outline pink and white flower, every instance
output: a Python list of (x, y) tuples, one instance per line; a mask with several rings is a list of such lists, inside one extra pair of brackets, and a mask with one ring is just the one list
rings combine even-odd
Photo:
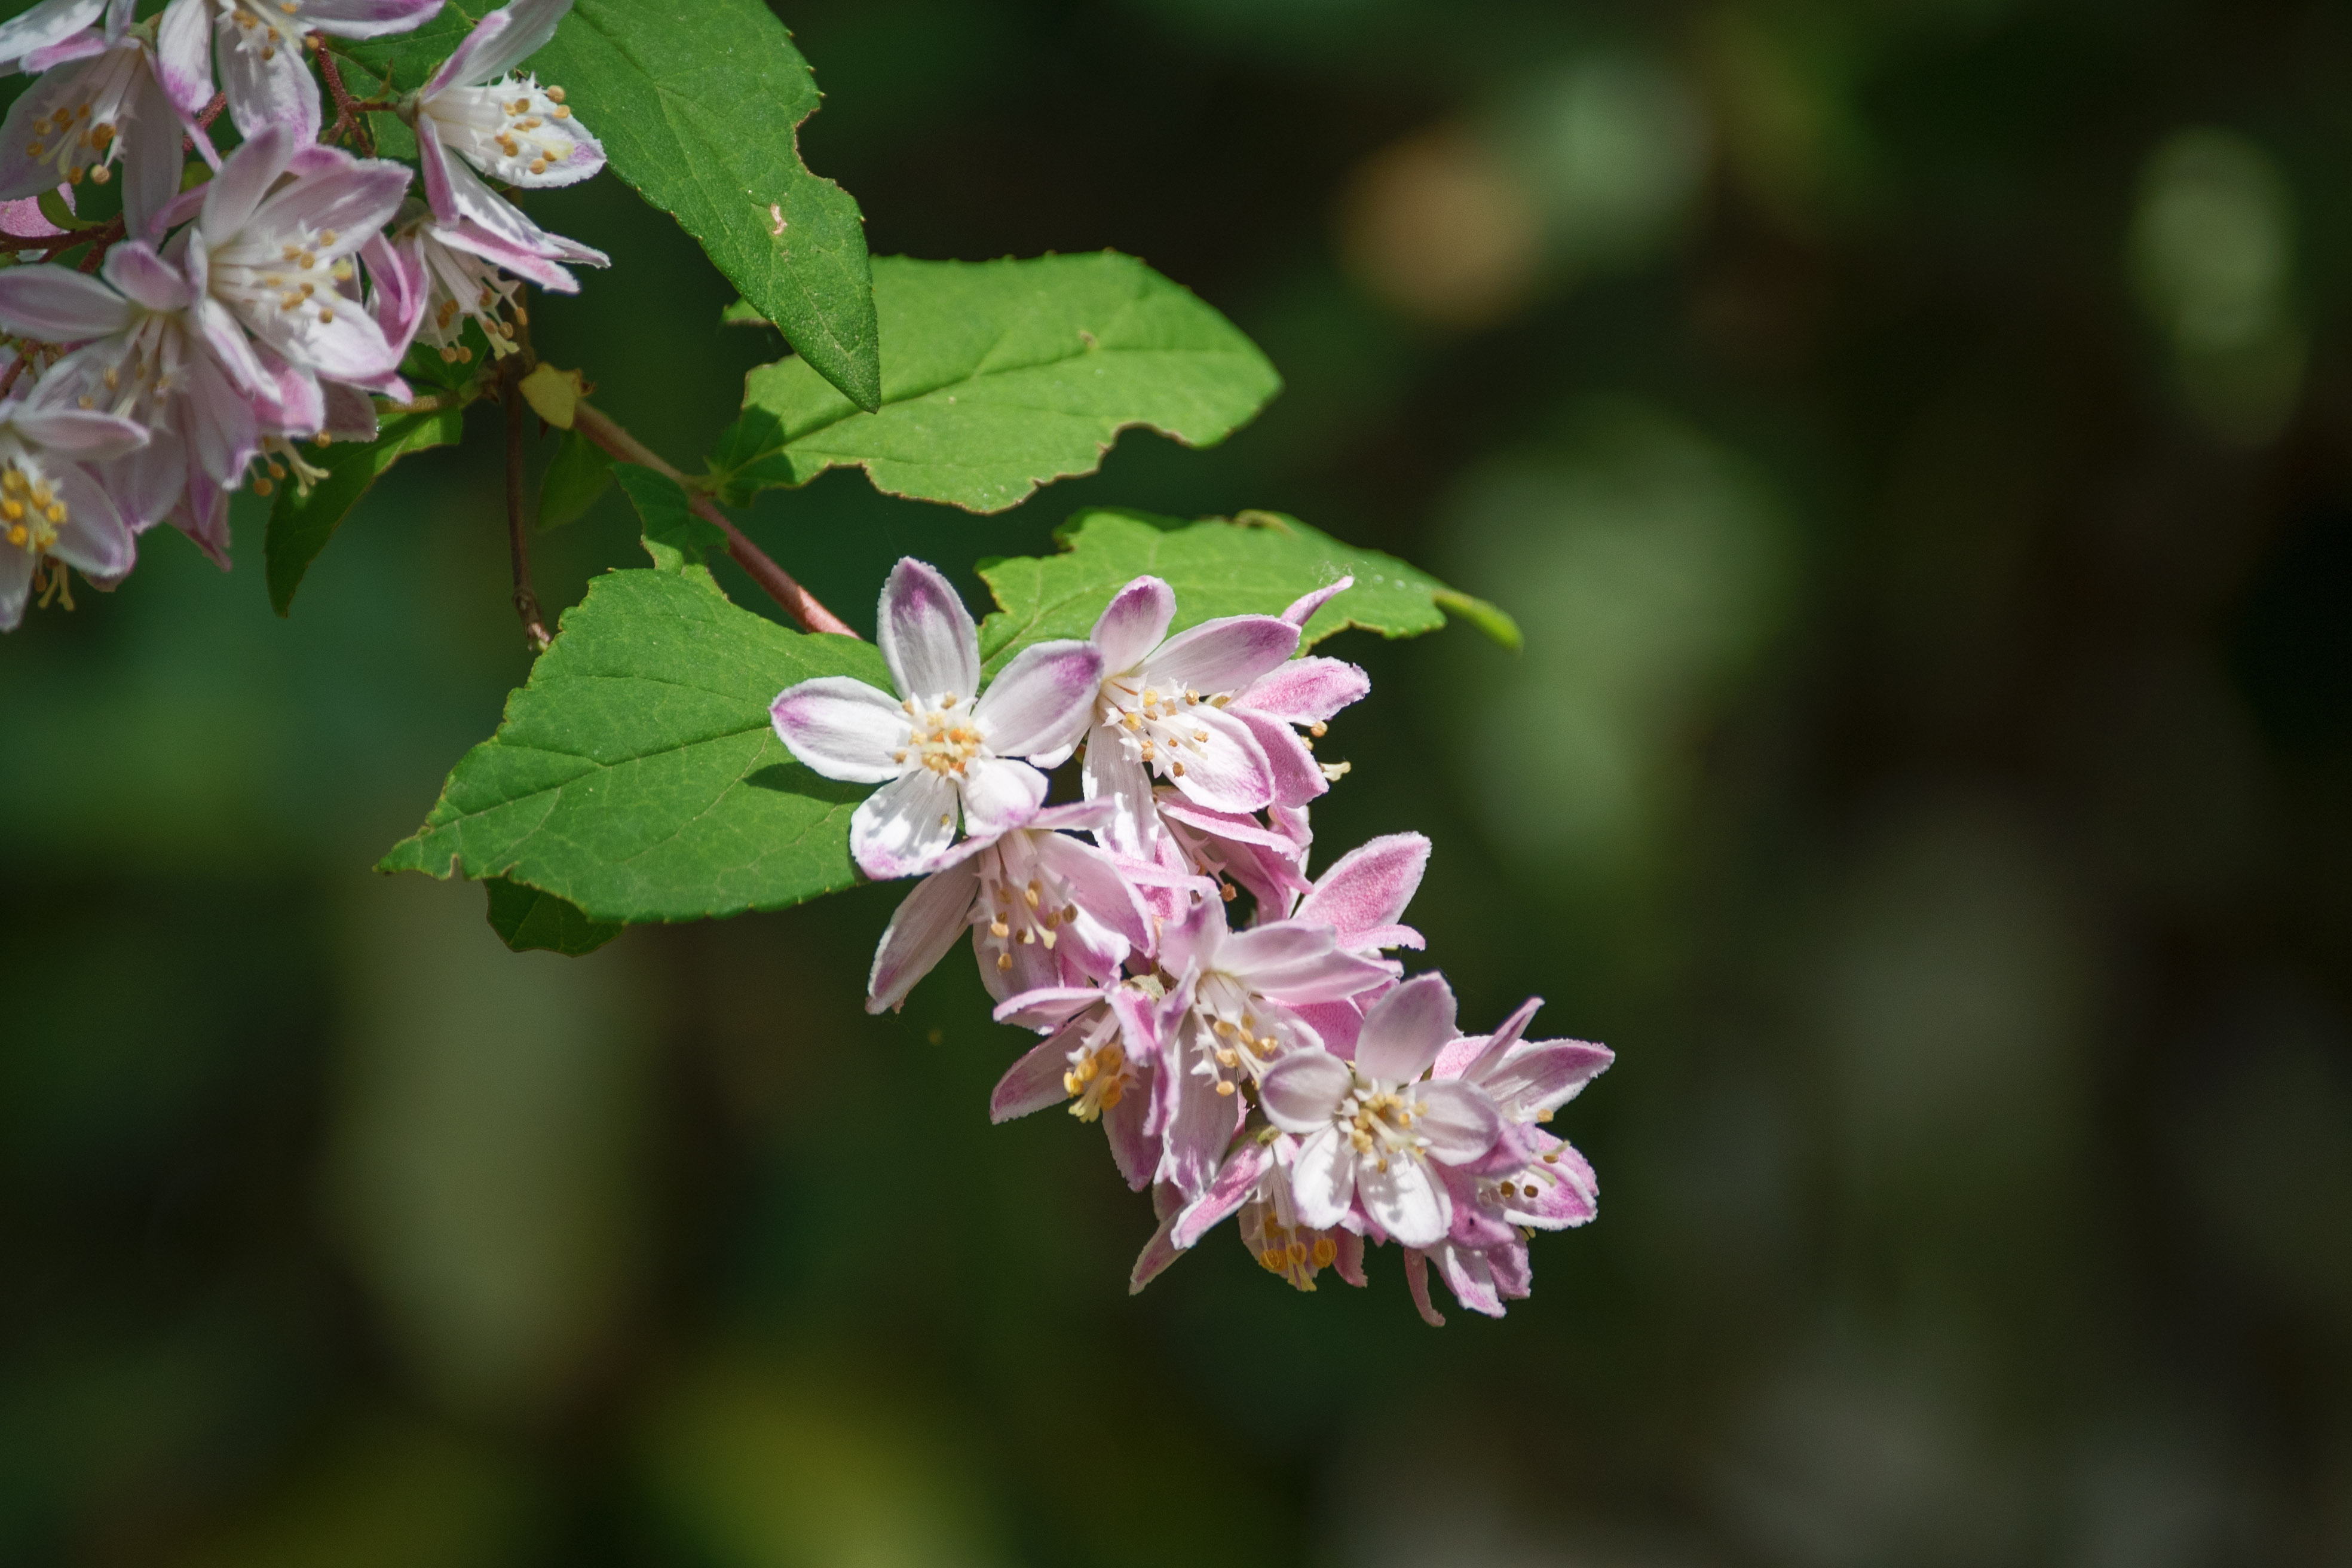
[[(1341, 660), (1318, 656), (1289, 659), (1263, 675), (1232, 698), (1224, 710), (1248, 726), (1267, 758), (1273, 775), (1276, 803), (1303, 808), (1348, 771), (1348, 764), (1319, 764), (1312, 754), (1313, 740), (1321, 738), (1331, 717), (1369, 693), (1370, 681), (1363, 669)], [(1318, 608), (1354, 584), (1350, 575), (1297, 599), (1279, 618), (1302, 629)]]
[[(40, 0), (0, 26), (0, 73), (12, 73), (26, 67), (27, 57), (39, 56), (91, 26), (110, 5), (110, 0)], [(110, 0), (110, 30), (118, 33), (127, 25), (133, 7), (131, 0)], [(28, 68), (37, 70), (42, 68), (37, 63)]]
[(1312, 1291), (1320, 1270), (1333, 1268), (1348, 1284), (1363, 1287), (1363, 1237), (1345, 1226), (1316, 1227), (1303, 1222), (1291, 1188), (1299, 1140), (1269, 1127), (1236, 1140), (1213, 1181), (1198, 1197), (1171, 1208), (1131, 1274), (1130, 1293), (1138, 1291), (1223, 1220), (1238, 1215), (1241, 1241), (1261, 1266), (1302, 1291)]
[(604, 254), (543, 230), (484, 182), (476, 170), (509, 185), (536, 189), (573, 184), (596, 174), (606, 161), (601, 145), (577, 120), (561, 87), (541, 87), (534, 76), (514, 77), (514, 68), (550, 40), (572, 0), (516, 0), (483, 17), (421, 90), (401, 109), (415, 130), (425, 185), (440, 241), (551, 289), (576, 288), (559, 262), (607, 265)]
[[(193, 37), (193, 48), (173, 51), (173, 63), (190, 81), (184, 107), (199, 108), (210, 93), (213, 66), (216, 63), (230, 117), (241, 134), (249, 140), (269, 125), (286, 125), (302, 142), (316, 141), (322, 125), (321, 98), (305, 58), (304, 38), (312, 32), (351, 39), (373, 38), (412, 30), (439, 13), (444, 0), (172, 0), (162, 16), (164, 35)], [(212, 16), (213, 45), (207, 60), (201, 28), (206, 14)]]
[[(1470, 1084), (1488, 1095), (1504, 1121), (1494, 1148), (1478, 1161), (1442, 1171), (1454, 1208), (1447, 1237), (1424, 1252), (1458, 1301), (1472, 1310), (1500, 1317), (1506, 1300), (1525, 1298), (1533, 1284), (1526, 1237), (1533, 1231), (1580, 1226), (1597, 1215), (1597, 1176), (1580, 1152), (1541, 1126), (1612, 1062), (1613, 1054), (1600, 1045), (1570, 1040), (1528, 1042), (1521, 1037), (1541, 1002), (1531, 997), (1490, 1037), (1468, 1037), (1451, 1043), (1440, 1055), (1433, 1076)], [(1421, 1314), (1435, 1325), (1444, 1321), (1428, 1301), (1423, 1258), (1408, 1253), (1408, 1274)]]
[(776, 732), (795, 758), (824, 777), (881, 785), (853, 815), (850, 848), (860, 869), (877, 879), (927, 874), (948, 863), (960, 816), (973, 837), (993, 837), (1027, 824), (1044, 805), (1047, 781), (1028, 758), (1048, 767), (1066, 758), (1083, 729), (1100, 673), (1100, 656), (1091, 645), (1074, 641), (1039, 643), (1021, 652), (982, 694), (976, 625), (949, 582), (927, 563), (902, 558), (882, 593), (877, 638), (896, 688), (896, 696), (849, 677), (824, 677), (802, 682), (780, 694), (770, 710)]
[(124, 218), (128, 234), (144, 237), (181, 189), (183, 135), (189, 136), (208, 161), (217, 162), (206, 134), (172, 88), (175, 79), (167, 51), (176, 37), (167, 17), (160, 41), (154, 25), (129, 26), (130, 5), (112, 5), (104, 29), (79, 30), (32, 54), (25, 65), (44, 74), (14, 102), (0, 127), (0, 200), (27, 197), (63, 184), (110, 183), (118, 165), (122, 170)]
[(1488, 1153), (1502, 1131), (1501, 1114), (1486, 1090), (1470, 1082), (1423, 1079), (1444, 1047), (1456, 1038), (1454, 1000), (1443, 977), (1433, 973), (1400, 984), (1367, 1013), (1353, 1063), (1320, 1050), (1300, 1051), (1272, 1066), (1260, 1088), (1261, 1102), (1271, 1122), (1303, 1140), (1294, 1173), (1294, 1194), (1301, 1217), (1313, 1228), (1343, 1225), (1357, 1205), (1387, 1236), (1410, 1247), (1432, 1247), (1445, 1239), (1454, 1216), (1447, 1185), (1433, 1167), (1466, 1165)]
[(1065, 830), (1094, 826), (1105, 811), (1092, 802), (1042, 809), (1027, 825), (993, 837), (969, 838), (956, 847), (949, 863), (922, 880), (901, 903), (878, 945), (869, 979), (868, 1013), (894, 1010), (969, 927), (983, 982), (997, 1001), (1042, 988), (1097, 984), (1116, 978), (1130, 952), (1148, 952), (1152, 942), (1150, 916), (1138, 894), (1108, 856)]
[(1283, 918), (1311, 886), (1303, 874), (1307, 845), (1280, 826), (1267, 826), (1253, 815), (1220, 812), (1195, 805), (1171, 785), (1160, 785), (1152, 792), (1160, 825), (1159, 862), (1166, 868), (1185, 869), (1223, 884), (1229, 900), (1236, 889), (1251, 893), (1259, 923)]
[[(138, 529), (170, 516), (226, 566), (227, 495), (265, 445), (314, 434), (327, 425), (329, 384), (394, 392), (405, 340), (396, 337), (409, 291), (385, 269), (393, 260), (377, 233), (408, 179), (404, 168), (317, 146), (296, 150), (289, 132), (272, 127), (238, 149), (194, 198), (194, 219), (161, 254), (136, 239), (113, 246), (98, 279), (48, 265), (0, 271), (0, 327), (45, 342), (82, 344), (45, 377), (88, 406), (139, 422), (154, 438), (106, 471), (107, 481)], [(356, 256), (363, 251), (379, 265), (378, 294), (391, 289), (403, 303), (373, 316), (358, 298)]]
[(998, 1083), (991, 1100), (991, 1121), (1001, 1123), (1067, 1100), (1071, 1114), (1082, 1121), (1102, 1121), (1116, 1164), (1132, 1187), (1139, 1190), (1152, 1181), (1160, 1157), (1156, 1131), (1152, 1123), (1164, 1003), (1147, 981), (1131, 980), (1096, 987), (1047, 988), (1012, 998), (996, 1008), (997, 1020), (1050, 1032), (1049, 1037), (1023, 1056)]
[(104, 488), (85, 465), (124, 455), (146, 440), (145, 431), (130, 421), (58, 403), (56, 395), (37, 386), (32, 394), (0, 403), (0, 631), (13, 630), (20, 623), (36, 580), (54, 572), (62, 589), (62, 568), (70, 565), (94, 581), (110, 585), (131, 571), (136, 557), (132, 535)]
[(1092, 629), (1104, 670), (1087, 741), (1084, 787), (1087, 798), (1112, 801), (1117, 812), (1100, 834), (1108, 848), (1139, 858), (1153, 859), (1160, 832), (1152, 790), (1154, 777), (1167, 780), (1188, 799), (1211, 810), (1241, 815), (1262, 809), (1276, 798), (1274, 771), (1249, 724), (1223, 710), (1233, 697), (1296, 652), (1300, 629), (1275, 616), (1245, 616), (1212, 620), (1169, 637), (1176, 605), (1173, 591), (1157, 577), (1138, 577), (1114, 596)]
[(1171, 1024), (1163, 1033), (1163, 1074), (1154, 1123), (1165, 1135), (1160, 1178), (1173, 1182), (1190, 1196), (1205, 1189), (1247, 1105), (1243, 1088), (1255, 1085), (1282, 1057), (1302, 1051), (1322, 1054), (1322, 1041), (1297, 1010), (1306, 1004), (1338, 1001), (1391, 979), (1384, 965), (1339, 951), (1332, 927), (1279, 921), (1236, 932), (1230, 931), (1221, 899), (1200, 896), (1182, 919), (1162, 925), (1159, 963), (1178, 979), (1169, 992)]

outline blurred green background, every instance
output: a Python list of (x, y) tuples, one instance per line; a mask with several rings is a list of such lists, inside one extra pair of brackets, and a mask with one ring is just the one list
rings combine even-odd
[[(268, 614), (250, 501), (229, 577), (160, 531), (129, 584), (0, 643), (0, 1561), (116, 1565), (1443, 1563), (1493, 1568), (2352, 1564), (2352, 12), (2306, 0), (1755, 0), (1637, 5), (1418, 0), (810, 0), (781, 8), (830, 95), (803, 146), (862, 201), (876, 252), (968, 258), (1118, 247), (1196, 289), (1266, 347), (1290, 387), (1259, 423), (1207, 455), (1130, 434), (1097, 476), (991, 519), (879, 500), (854, 472), (764, 499), (746, 526), (860, 625), (892, 558), (971, 559), (1034, 550), (1083, 502), (1199, 515), (1271, 507), (1415, 560), (1517, 615), (1522, 657), (1458, 629), (1412, 644), (1334, 643), (1377, 682), (1325, 745), (1356, 768), (1317, 815), (1318, 864), (1372, 833), (1420, 827), (1437, 850), (1413, 915), (1478, 1027), (1538, 992), (1544, 1032), (1607, 1040), (1619, 1064), (1560, 1119), (1602, 1174), (1601, 1221), (1536, 1243), (1537, 1295), (1501, 1321), (1418, 1322), (1391, 1253), (1368, 1290), (1292, 1295), (1222, 1231), (1137, 1300), (1125, 1273), (1152, 1224), (1090, 1130), (1051, 1115), (992, 1131), (985, 1092), (1019, 1048), (959, 957), (896, 1018), (865, 1019), (858, 984), (895, 889), (719, 925), (636, 931), (586, 961), (504, 951), (473, 888), (371, 875), (528, 668), (507, 596), (495, 420), (397, 470), (320, 560), (287, 622)], [(677, 231), (608, 176), (533, 209), (615, 258), (577, 298), (533, 304), (540, 343), (651, 445), (690, 468), (775, 339), (716, 322), (731, 292)], [(551, 606), (636, 554), (626, 508), (615, 499), (537, 544)]]

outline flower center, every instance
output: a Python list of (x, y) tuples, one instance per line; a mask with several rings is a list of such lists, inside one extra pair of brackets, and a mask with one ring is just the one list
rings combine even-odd
[(1401, 1154), (1419, 1158), (1427, 1140), (1411, 1131), (1416, 1116), (1427, 1112), (1426, 1101), (1410, 1100), (1393, 1091), (1360, 1086), (1340, 1105), (1338, 1121), (1359, 1153), (1375, 1155), (1380, 1171), (1387, 1172), (1391, 1158)]
[(1231, 694), (1205, 696), (1191, 689), (1163, 692), (1131, 675), (1108, 677), (1099, 687), (1095, 724), (1110, 728), (1131, 757), (1164, 776), (1181, 778), (1186, 770), (1186, 759), (1202, 757), (1211, 738), (1211, 731), (1199, 723), (1193, 710), (1204, 705), (1222, 709)]
[(27, 458), (11, 458), (0, 471), (0, 537), (39, 560), (56, 543), (60, 527), (68, 521), (68, 508), (38, 467)]
[(1013, 945), (1040, 945), (1049, 951), (1055, 946), (1061, 928), (1076, 921), (1078, 912), (1066, 883), (1043, 868), (1026, 850), (1026, 832), (1016, 832), (983, 853), (981, 896), (989, 918), (982, 938), (982, 949), (994, 952), (995, 967), (1001, 972), (1013, 968)]
[(448, 89), (420, 105), (421, 111), (430, 115), (451, 145), (494, 177), (512, 183), (528, 176), (541, 176), (570, 160), (581, 145), (562, 87), (541, 88), (534, 77), (518, 79), (510, 74), (483, 87)]
[(520, 285), (486, 260), (444, 244), (427, 229), (422, 248), (431, 287), (431, 297), (420, 333), (447, 363), (470, 363), (474, 351), (460, 342), (465, 320), (478, 322), (496, 359), (516, 352), (516, 325), (529, 323), (524, 308), (515, 300)]
[(1125, 1052), (1116, 1038), (1089, 1047), (1084, 1045), (1071, 1054), (1070, 1066), (1064, 1075), (1065, 1089), (1075, 1098), (1069, 1109), (1071, 1114), (1085, 1122), (1097, 1120), (1104, 1110), (1117, 1107), (1131, 1082)]
[(954, 693), (948, 693), (927, 710), (919, 709), (912, 698), (901, 702), (909, 718), (909, 732), (904, 746), (892, 753), (894, 762), (905, 766), (921, 766), (944, 778), (961, 779), (970, 763), (986, 754), (985, 739)]
[(111, 179), (110, 165), (120, 154), (118, 130), (141, 63), (141, 50), (135, 46), (115, 47), (76, 74), (71, 96), (49, 113), (33, 121), (26, 154), (36, 163), (53, 163), (61, 180), (79, 186), (86, 174), (101, 185)]
[(1244, 1079), (1255, 1085), (1281, 1049), (1282, 1040), (1274, 1025), (1256, 1011), (1255, 995), (1233, 975), (1213, 972), (1203, 975), (1195, 986), (1194, 1007), (1207, 1029), (1195, 1071), (1215, 1079), (1215, 1091), (1221, 1096), (1232, 1096)]
[(300, 18), (300, 0), (223, 0), (227, 16), (238, 30), (236, 47), (248, 52), (258, 51), (263, 62), (273, 60), (279, 47), (298, 47), (305, 27)]
[(356, 276), (352, 263), (338, 250), (349, 247), (335, 229), (314, 229), (305, 224), (266, 239), (247, 232), (215, 252), (210, 271), (210, 292), (257, 321), (273, 322), (299, 340), (333, 324), (340, 313), (360, 310), (358, 302), (341, 292), (339, 286), (352, 283)]

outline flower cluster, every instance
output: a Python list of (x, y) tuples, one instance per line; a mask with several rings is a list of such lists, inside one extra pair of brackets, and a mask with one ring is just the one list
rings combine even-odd
[[(518, 280), (567, 292), (579, 287), (564, 263), (605, 264), (604, 256), (541, 229), (489, 184), (535, 188), (572, 184), (601, 169), (604, 154), (556, 89), (513, 72), (551, 37), (572, 0), (518, 0), (483, 17), (422, 89), (390, 108), (415, 130), (418, 169), (322, 142), (322, 94), (307, 56), (327, 62), (328, 38), (362, 40), (413, 29), (438, 13), (443, 0), (173, 0), (152, 19), (135, 22), (132, 0), (43, 0), (0, 28), (0, 68), (38, 73), (0, 125), (0, 220), (17, 253), (48, 237), (50, 258), (79, 248), (79, 267), (51, 259), (0, 269), (0, 329), (16, 341), (0, 390), (0, 631), (18, 625), (31, 593), (67, 595), (67, 566), (108, 588), (132, 568), (138, 534), (168, 520), (226, 568), (230, 492), (319, 478), (296, 444), (373, 437), (380, 399), (413, 400), (400, 369), (419, 335), (450, 361), (472, 358), (460, 339), (467, 320), (478, 323), (495, 356), (513, 351)], [(39, 197), (63, 200), (121, 178), (121, 216), (112, 224), (64, 231), (39, 216)], [(240, 140), (223, 156), (210, 132), (224, 107)], [(341, 111), (328, 136), (361, 135)]]
[[(1612, 1057), (1591, 1043), (1524, 1039), (1534, 1000), (1488, 1036), (1462, 1036), (1447, 982), (1434, 972), (1408, 978), (1392, 951), (1423, 946), (1402, 919), (1431, 850), (1417, 833), (1375, 838), (1308, 879), (1309, 805), (1347, 771), (1313, 754), (1329, 720), (1370, 690), (1362, 670), (1332, 658), (1298, 657), (1303, 626), (1349, 579), (1301, 598), (1282, 615), (1212, 619), (1170, 637), (1178, 606), (1167, 583), (1140, 576), (1112, 597), (1088, 638), (1027, 647), (984, 685), (976, 625), (950, 584), (930, 565), (901, 560), (881, 595), (878, 639), (895, 691), (845, 678), (812, 679), (781, 693), (771, 710), (777, 733), (796, 759), (824, 777), (879, 785), (852, 817), (852, 855), (873, 879), (920, 878), (885, 931), (869, 976), (869, 1011), (894, 1009), (968, 931), (998, 1018), (1045, 1037), (1004, 1075), (991, 1100), (998, 1122), (1058, 1104), (1104, 1128), (1114, 1162), (1132, 1188), (1150, 1189), (1160, 1222), (1131, 1277), (1137, 1290), (1229, 1215), (1261, 1264), (1304, 1290), (1327, 1268), (1360, 1286), (1365, 1242), (1397, 1244), (1421, 1314), (1439, 1324), (1426, 1285), (1432, 1264), (1460, 1304), (1494, 1316), (1530, 1289), (1529, 1238), (1592, 1218), (1598, 1190), (1590, 1164), (1544, 1126)], [(1049, 805), (1047, 773), (1083, 748), (1081, 800)]]

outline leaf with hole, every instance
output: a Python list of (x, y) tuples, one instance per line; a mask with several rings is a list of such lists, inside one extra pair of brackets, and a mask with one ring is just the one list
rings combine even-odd
[(502, 878), (486, 879), (488, 921), (509, 948), (516, 952), (548, 951), (580, 957), (611, 942), (625, 929), (621, 924), (593, 921), (575, 907), (556, 897)]

